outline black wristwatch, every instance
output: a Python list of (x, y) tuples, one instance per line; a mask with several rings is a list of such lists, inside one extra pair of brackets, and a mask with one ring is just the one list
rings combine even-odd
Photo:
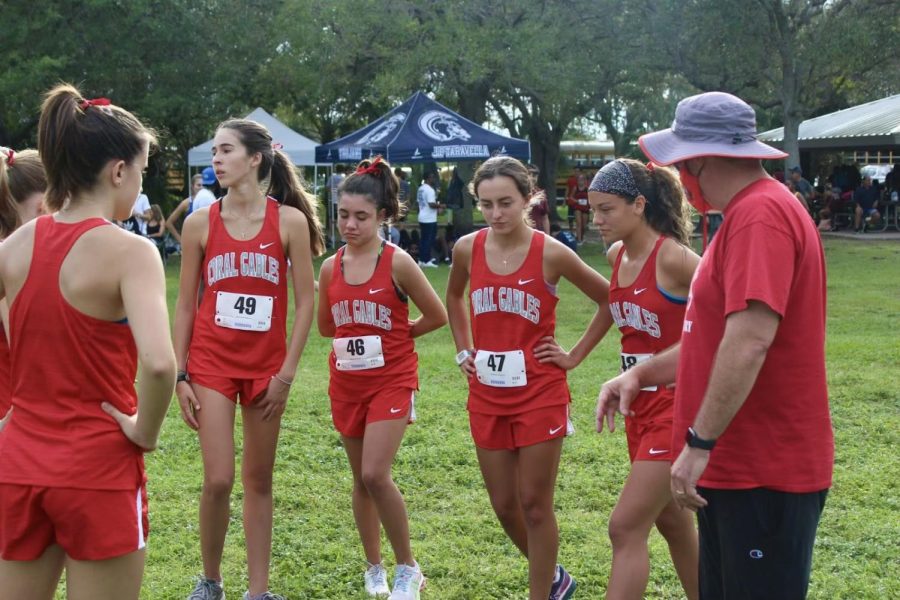
[(699, 437), (692, 427), (689, 427), (686, 434), (685, 439), (687, 446), (704, 450), (710, 451), (714, 448), (716, 441), (715, 439), (711, 440), (704, 439)]
[(176, 382), (189, 382), (190, 380), (189, 376), (188, 375), (185, 371), (178, 371), (177, 373)]

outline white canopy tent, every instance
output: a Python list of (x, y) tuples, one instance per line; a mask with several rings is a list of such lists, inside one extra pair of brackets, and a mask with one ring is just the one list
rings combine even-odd
[[(315, 149), (318, 143), (294, 131), (263, 109), (258, 107), (244, 118), (264, 124), (271, 134), (274, 142), (281, 145), (283, 150), (291, 159), (294, 165), (301, 166), (315, 166)], [(188, 153), (188, 167), (211, 165), (213, 140), (211, 139), (190, 149)]]

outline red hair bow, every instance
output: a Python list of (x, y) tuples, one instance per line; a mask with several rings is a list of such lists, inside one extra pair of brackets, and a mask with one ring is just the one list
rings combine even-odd
[(80, 107), (83, 111), (92, 106), (108, 106), (112, 103), (109, 99), (105, 98), (97, 98), (95, 99), (86, 99), (80, 103)]
[(8, 149), (7, 160), (7, 164), (8, 166), (12, 166), (15, 162), (14, 158), (15, 154), (14, 150), (10, 149)]
[(654, 172), (654, 165), (652, 161), (648, 161), (648, 162), (646, 165), (647, 169), (652, 172), (653, 170)]
[(370, 164), (367, 168), (360, 165), (356, 170), (354, 174), (367, 174), (375, 176), (379, 176), (380, 172), (377, 166), (382, 162), (381, 156), (377, 156)]
[(276, 142), (272, 142), (271, 146), (273, 150), (282, 150), (283, 148), (283, 144)]

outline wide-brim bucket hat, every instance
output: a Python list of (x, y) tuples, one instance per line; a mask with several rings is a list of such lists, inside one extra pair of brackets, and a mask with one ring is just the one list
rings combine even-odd
[(736, 96), (721, 92), (708, 92), (686, 98), (678, 103), (674, 122), (670, 128), (640, 136), (638, 143), (645, 155), (654, 163), (665, 166), (696, 157), (713, 156), (749, 159), (783, 159), (789, 154), (757, 140), (756, 117), (753, 108)]

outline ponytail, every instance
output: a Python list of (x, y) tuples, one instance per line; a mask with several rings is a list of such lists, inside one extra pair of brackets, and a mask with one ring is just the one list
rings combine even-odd
[(141, 152), (145, 143), (156, 144), (155, 134), (129, 112), (112, 104), (107, 99), (85, 100), (74, 86), (61, 83), (47, 93), (42, 106), (38, 127), (38, 146), (48, 181), (46, 203), (47, 208), (52, 211), (60, 210), (68, 199), (80, 192), (91, 189), (95, 185), (99, 174), (110, 160), (122, 160), (130, 164)]
[(18, 203), (25, 200), (35, 193), (43, 194), (47, 186), (44, 169), (37, 151), (31, 149), (18, 152), (5, 148), (0, 148), (0, 239), (4, 239), (22, 224), (18, 209)]
[[(644, 217), (650, 227), (660, 233), (676, 240), (685, 245), (689, 245), (692, 228), (689, 205), (686, 201), (683, 189), (677, 174), (673, 169), (654, 165), (650, 168), (641, 162), (630, 159), (617, 159), (626, 165), (631, 173), (637, 187), (646, 200)], [(623, 196), (629, 204), (634, 202), (634, 198)]]
[(317, 199), (305, 190), (301, 179), (294, 166), (286, 154), (279, 150), (272, 150), (271, 173), (268, 194), (278, 199), (281, 204), (293, 207), (303, 213), (306, 218), (309, 230), (311, 253), (315, 256), (321, 255), (324, 250), (324, 240), (321, 225), (317, 213)]
[(402, 216), (402, 208), (399, 201), (399, 180), (388, 163), (379, 156), (371, 160), (363, 160), (358, 165), (356, 171), (347, 176), (339, 185), (338, 190), (339, 194), (356, 194), (365, 196), (375, 204), (376, 212), (384, 210), (384, 222), (389, 223)]

